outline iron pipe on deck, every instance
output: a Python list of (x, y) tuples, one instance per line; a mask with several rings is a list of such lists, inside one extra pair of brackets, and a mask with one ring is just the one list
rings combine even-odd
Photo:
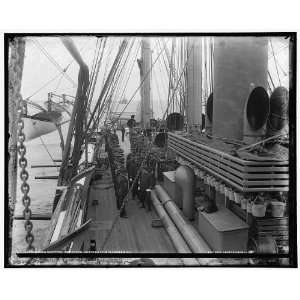
[(191, 251), (187, 244), (170, 218), (164, 208), (161, 202), (159, 201), (157, 196), (154, 190), (152, 190), (151, 193), (151, 199), (154, 207), (166, 230), (170, 237), (174, 246), (176, 249), (178, 253), (191, 253)]
[(194, 253), (206, 253), (212, 251), (208, 245), (204, 239), (200, 236), (196, 230), (186, 219), (183, 214), (176, 205), (171, 199), (167, 193), (160, 185), (156, 185), (155, 190), (157, 194), (159, 199), (169, 215), (175, 224), (192, 251)]
[[(152, 203), (167, 232), (175, 248), (178, 253), (192, 253), (192, 252), (173, 222), (168, 215), (166, 211), (160, 201), (159, 201), (155, 191), (153, 189), (151, 192), (151, 197)], [(187, 265), (191, 266), (195, 265), (199, 265), (199, 261), (195, 258), (182, 258), (183, 265)]]

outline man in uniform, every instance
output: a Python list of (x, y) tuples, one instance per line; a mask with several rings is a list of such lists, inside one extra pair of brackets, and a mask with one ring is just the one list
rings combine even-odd
[(122, 136), (122, 142), (124, 142), (125, 132), (125, 128), (123, 124), (121, 128)]
[(137, 196), (138, 186), (138, 179), (136, 179), (136, 178), (138, 171), (138, 166), (134, 156), (133, 158), (132, 153), (128, 154), (126, 162), (126, 166), (129, 182), (130, 188), (133, 184), (132, 191), (132, 199), (135, 199), (136, 194)]
[(134, 127), (136, 126), (136, 122), (134, 118), (136, 116), (132, 115), (131, 114), (131, 118), (127, 121), (127, 125), (131, 131), (133, 128)]
[(125, 174), (118, 169), (116, 172), (115, 183), (116, 181), (116, 192), (117, 204), (117, 208), (120, 209), (120, 217), (123, 218), (128, 218), (125, 207), (125, 199), (128, 193), (128, 180)]
[(140, 178), (140, 189), (139, 198), (142, 204), (141, 208), (142, 207), (145, 208), (145, 204), (146, 204), (149, 211), (151, 210), (151, 203), (149, 197), (147, 190), (148, 190), (152, 189), (155, 184), (155, 181), (151, 168), (147, 167), (149, 166), (144, 166), (141, 171)]

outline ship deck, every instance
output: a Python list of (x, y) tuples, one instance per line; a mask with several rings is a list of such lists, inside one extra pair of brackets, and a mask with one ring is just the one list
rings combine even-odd
[[(91, 244), (95, 244), (97, 251), (121, 252), (140, 253), (176, 253), (176, 250), (164, 227), (152, 227), (152, 219), (159, 219), (153, 208), (149, 211), (140, 207), (140, 203), (137, 199), (133, 200), (130, 193), (126, 207), (126, 211), (128, 218), (120, 218), (117, 206), (114, 187), (112, 180), (111, 170), (107, 169), (103, 174), (101, 179), (92, 182), (89, 189), (86, 220), (92, 220), (87, 231), (83, 234), (80, 234), (72, 248), (77, 250), (90, 251)], [(124, 142), (121, 142), (120, 132), (118, 132), (119, 136), (120, 144), (124, 151), (125, 156), (129, 153), (130, 145), (128, 137), (126, 137)], [(172, 258), (172, 264), (176, 259), (178, 264), (182, 264), (181, 259)]]
[[(93, 219), (87, 234), (85, 237), (84, 250), (88, 251), (91, 239), (95, 241), (97, 250), (114, 251), (122, 251), (138, 253), (144, 252), (153, 253), (175, 253), (176, 251), (168, 235), (163, 227), (155, 228), (151, 226), (152, 220), (157, 219), (157, 215), (153, 210), (149, 211), (139, 205), (138, 200), (133, 200), (129, 195), (129, 200), (126, 206), (126, 210), (128, 218), (122, 218), (118, 217), (119, 212), (116, 207), (116, 201), (114, 189), (112, 183), (107, 180), (105, 184), (102, 179), (91, 186), (89, 196), (87, 219)], [(106, 179), (111, 179), (110, 170), (106, 175)], [(103, 249), (103, 244), (109, 233), (109, 237)]]

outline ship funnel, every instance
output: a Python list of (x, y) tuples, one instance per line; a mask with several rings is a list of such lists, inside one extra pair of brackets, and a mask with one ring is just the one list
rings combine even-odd
[(194, 176), (195, 178), (194, 172), (192, 169), (186, 166), (181, 166), (177, 168), (175, 175), (175, 182), (177, 187), (179, 188), (182, 199), (183, 214), (189, 219), (192, 220), (194, 217), (194, 182)]
[(266, 131), (266, 124), (268, 117), (270, 108), (269, 97), (266, 91), (263, 87), (255, 87), (251, 92), (245, 104), (244, 111), (243, 137), (243, 141), (248, 144), (254, 143), (264, 138)]
[[(243, 140), (244, 109), (249, 95), (249, 87), (252, 86), (266, 88), (267, 84), (268, 56), (268, 40), (264, 37), (259, 37), (250, 36), (246, 37), (214, 37), (214, 46), (213, 63), (214, 67), (213, 76), (213, 117), (212, 132), (214, 136)], [(251, 98), (249, 105), (249, 109), (256, 101)], [(258, 92), (264, 94), (260, 89), (254, 92), (255, 100)], [(259, 103), (259, 108), (261, 107), (261, 103)], [(261, 121), (256, 124), (260, 125)], [(262, 118), (256, 116), (257, 119)]]
[(286, 132), (287, 134), (288, 130), (288, 103), (289, 99), (288, 90), (284, 87), (277, 87), (273, 92), (271, 95), (270, 100), (270, 112), (267, 124), (267, 134), (266, 134), (268, 137)]
[(166, 120), (167, 124), (167, 128), (172, 131), (178, 131), (183, 129), (184, 125), (184, 120), (183, 116), (179, 113), (175, 113), (177, 112), (169, 114)]
[(206, 133), (211, 135), (212, 133), (213, 114), (213, 93), (211, 93), (208, 98), (206, 106), (205, 126), (205, 131)]

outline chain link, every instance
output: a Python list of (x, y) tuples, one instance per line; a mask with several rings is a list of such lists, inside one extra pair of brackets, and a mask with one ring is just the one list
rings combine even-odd
[(25, 220), (24, 226), (26, 233), (25, 239), (27, 244), (27, 251), (32, 251), (35, 249), (33, 245), (34, 239), (34, 235), (32, 234), (33, 224), (31, 221), (32, 212), (30, 208), (31, 200), (29, 196), (30, 187), (27, 182), (29, 175), (26, 169), (28, 164), (25, 156), (26, 152), (26, 147), (24, 143), (25, 141), (25, 135), (23, 131), (24, 127), (24, 122), (22, 116), (26, 114), (26, 105), (19, 94), (18, 104), (19, 102), (18, 111), (18, 146), (17, 146), (19, 157), (19, 166), (21, 169), (20, 174), (20, 178), (22, 182), (21, 187), (21, 191), (23, 195), (22, 197), (22, 201), (24, 208), (23, 212), (23, 216)]

